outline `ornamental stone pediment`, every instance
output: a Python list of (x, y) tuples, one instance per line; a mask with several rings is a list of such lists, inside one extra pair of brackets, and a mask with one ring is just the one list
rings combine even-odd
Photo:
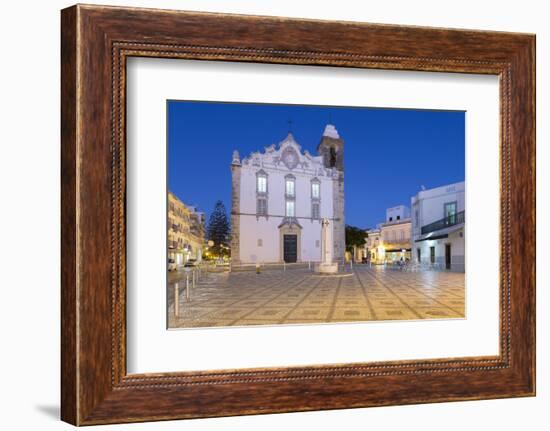
[(263, 152), (257, 151), (252, 153), (247, 157), (242, 159), (242, 165), (246, 166), (251, 165), (256, 167), (260, 167), (288, 170), (293, 170), (306, 172), (314, 175), (318, 172), (324, 169), (323, 160), (322, 156), (315, 156), (306, 150), (302, 152), (301, 147), (295, 140), (292, 134), (289, 133), (286, 138), (277, 145), (273, 144), (264, 148)]

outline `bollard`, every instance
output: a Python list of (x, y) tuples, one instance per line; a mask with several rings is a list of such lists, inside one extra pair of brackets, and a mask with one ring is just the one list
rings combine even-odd
[(312, 269), (311, 268), (311, 261), (308, 261), (308, 270)]
[(353, 269), (353, 262), (354, 261), (350, 260), (350, 271), (354, 270)]
[(196, 280), (195, 271), (193, 268), (192, 273), (192, 288), (194, 289), (196, 286)]
[(256, 269), (256, 274), (260, 274), (261, 270), (260, 272), (260, 265), (258, 262), (255, 267)]
[(283, 271), (286, 272), (286, 261), (283, 261)]
[(179, 284), (177, 283), (175, 283), (174, 288), (174, 311), (175, 317), (178, 317), (179, 315)]
[(190, 291), (189, 286), (190, 288), (189, 279), (189, 273), (187, 273), (186, 276), (186, 298), (189, 303), (190, 301)]

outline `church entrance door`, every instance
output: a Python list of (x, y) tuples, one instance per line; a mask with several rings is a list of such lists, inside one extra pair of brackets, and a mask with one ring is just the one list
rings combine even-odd
[(293, 263), (297, 261), (297, 235), (289, 235), (285, 234), (283, 237), (283, 244), (284, 248), (283, 253), (285, 263)]

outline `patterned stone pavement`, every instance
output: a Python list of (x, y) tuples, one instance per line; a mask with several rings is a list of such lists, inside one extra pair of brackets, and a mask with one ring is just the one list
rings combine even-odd
[(465, 299), (464, 274), (458, 273), (427, 271), (417, 272), (407, 272), (375, 266), (357, 265), (349, 276), (325, 277), (317, 275), (306, 269), (296, 269), (285, 271), (266, 271), (259, 274), (252, 272), (212, 273), (202, 276), (195, 288), (190, 290), (191, 300), (187, 301), (183, 282), (179, 282), (179, 317), (174, 316), (174, 279), (169, 284), (168, 324), (170, 328), (207, 327), (315, 323), (451, 318), (463, 318), (465, 314)]

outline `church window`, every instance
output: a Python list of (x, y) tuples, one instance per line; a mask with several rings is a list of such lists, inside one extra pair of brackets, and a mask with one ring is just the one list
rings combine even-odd
[(256, 216), (267, 216), (268, 211), (267, 208), (267, 174), (264, 170), (259, 170), (256, 174)]
[(295, 197), (295, 179), (293, 178), (286, 178), (285, 183), (285, 193), (287, 197)]
[(321, 198), (320, 197), (320, 183), (316, 182), (312, 182), (311, 187), (311, 197), (315, 199)]
[(319, 202), (312, 202), (312, 218), (315, 219), (319, 219), (320, 217), (320, 213)]
[(286, 210), (285, 215), (288, 217), (294, 217), (295, 215), (295, 202), (291, 200), (287, 200), (286, 203)]
[(258, 197), (257, 200), (257, 216), (267, 216), (267, 199), (264, 197)]
[(260, 173), (257, 176), (257, 192), (260, 193), (267, 193), (267, 175)]
[(262, 247), (263, 246), (263, 242), (261, 238), (260, 237), (257, 241), (257, 243), (258, 247)]

